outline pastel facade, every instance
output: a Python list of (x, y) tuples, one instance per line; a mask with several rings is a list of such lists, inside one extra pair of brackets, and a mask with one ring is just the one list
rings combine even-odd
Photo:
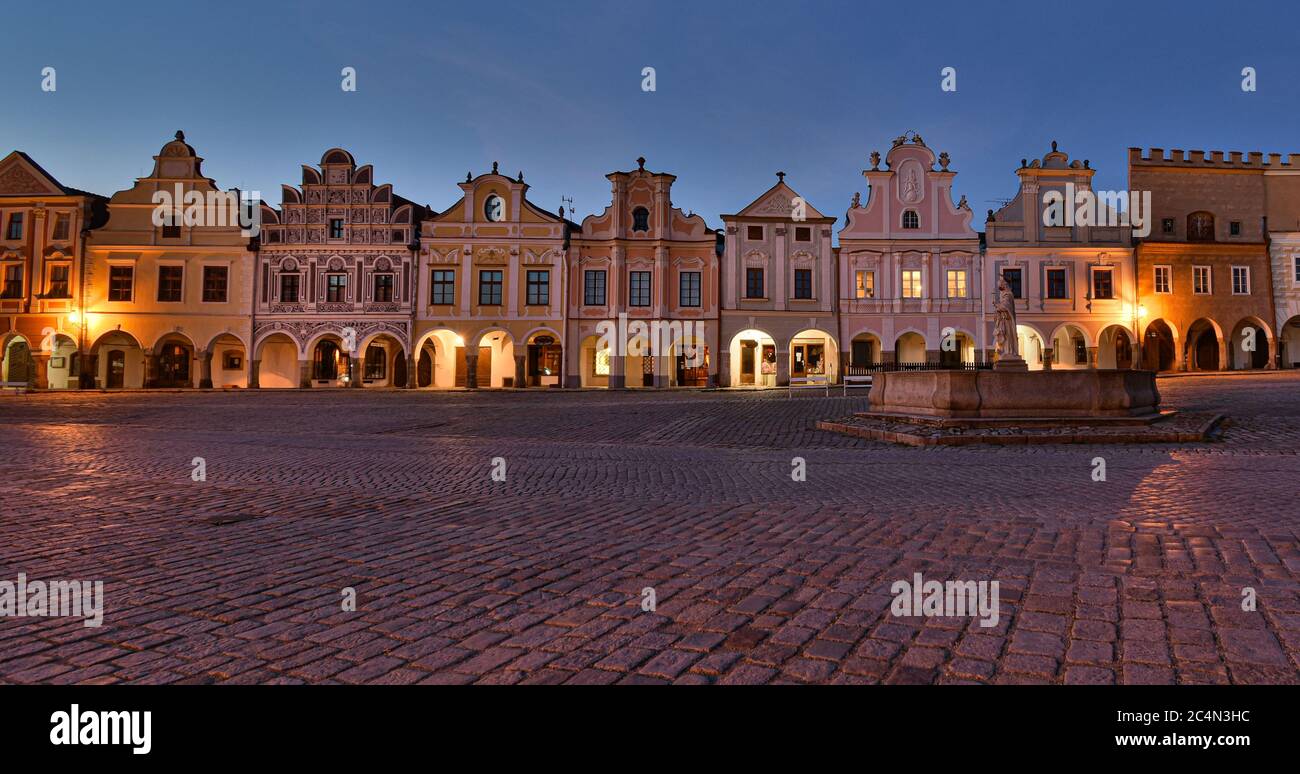
[(1136, 256), (1144, 369), (1182, 371), (1275, 368), (1277, 345), (1272, 269), (1264, 226), (1266, 164), (1261, 153), (1233, 153), (1172, 150), (1167, 157), (1161, 148), (1152, 148), (1146, 156), (1138, 147), (1129, 152), (1129, 189), (1152, 192), (1151, 234), (1137, 243)]
[(880, 169), (880, 153), (872, 153), (872, 169), (862, 172), (870, 185), (865, 205), (855, 196), (839, 235), (839, 337), (846, 351), (845, 373), (865, 372), (882, 363), (905, 367), (956, 366), (987, 362), (989, 348), (982, 317), (980, 290), (983, 286), (979, 236), (971, 227), (972, 213), (964, 197), (955, 204), (952, 199), (953, 177), (946, 152), (937, 156), (915, 133), (896, 138)]
[(418, 356), (411, 385), (424, 388), (481, 387), (556, 387), (564, 385), (565, 278), (568, 242), (575, 225), (560, 216), (545, 211), (528, 200), (522, 172), (514, 179), (500, 173), (495, 162), (491, 172), (461, 182), (462, 197), (451, 207), (422, 221), (419, 255), (419, 281), (415, 339)]
[[(716, 386), (719, 343), (718, 236), (701, 217), (672, 206), (673, 174), (648, 171), (642, 157), (635, 171), (610, 173), (611, 203), (601, 214), (588, 216), (572, 240), (569, 284), (567, 385), (573, 387), (629, 387)], [(620, 331), (609, 336), (609, 325)]]
[(718, 371), (721, 386), (742, 387), (785, 386), (793, 379), (836, 381), (841, 357), (836, 316), (836, 255), (831, 243), (834, 218), (823, 215), (785, 182), (783, 173), (778, 173), (778, 182), (735, 215), (723, 215), (725, 242), (720, 278), (721, 302), (721, 346)]
[[(1120, 226), (1118, 217), (1103, 217), (1114, 197), (1098, 196), (1091, 186), (1095, 172), (1086, 161), (1073, 161), (1052, 142), (1052, 150), (1040, 159), (1022, 162), (1017, 172), (1021, 185), (1015, 197), (995, 213), (990, 209), (986, 227), (983, 294), (986, 318), (985, 341), (993, 341), (992, 325), (998, 278), (1005, 277), (1016, 296), (1019, 353), (1031, 369), (1132, 368), (1138, 359), (1136, 280), (1130, 227)], [(1078, 211), (1093, 200), (1092, 211)]]
[(282, 209), (262, 208), (262, 232), (255, 281), (250, 387), (319, 387), (406, 386), (412, 369), (413, 311), (415, 302), (417, 229), (427, 210), (395, 194), (390, 184), (376, 185), (371, 165), (358, 166), (350, 152), (336, 147), (323, 154), (319, 168), (303, 165), (301, 187), (282, 186)]
[(82, 272), (86, 231), (103, 220), (105, 199), (101, 196), (64, 186), (27, 155), (16, 150), (0, 161), (0, 381), (24, 384), (37, 389), (61, 389), (88, 386), (81, 382), (87, 366), (82, 355), (86, 335), (82, 328)]
[(1283, 368), (1300, 368), (1300, 154), (1291, 154), (1288, 163), (1283, 163), (1280, 155), (1270, 154), (1269, 169), (1264, 171), (1264, 177), (1267, 205), (1267, 226), (1273, 285), (1276, 330), (1278, 334), (1278, 365)]
[(179, 132), (154, 157), (153, 171), (108, 200), (108, 222), (91, 233), (86, 261), (85, 310), (89, 373), (94, 386), (107, 389), (151, 387), (247, 387), (247, 356), (251, 335), (252, 280), (254, 257), (251, 235), (240, 226), (237, 191), (223, 192), (201, 172), (202, 160)]

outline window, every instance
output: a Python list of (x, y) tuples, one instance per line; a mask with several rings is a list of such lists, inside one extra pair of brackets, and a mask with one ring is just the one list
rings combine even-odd
[(1241, 221), (1231, 221), (1229, 225), (1230, 227), (1230, 236), (1241, 236)]
[(364, 380), (383, 380), (386, 375), (386, 352), (384, 348), (376, 345), (367, 346), (364, 362)]
[(795, 269), (795, 299), (813, 299), (812, 280), (812, 269)]
[(347, 274), (329, 274), (327, 277), (327, 283), (326, 302), (342, 302), (346, 301), (347, 280)]
[(227, 302), (228, 267), (224, 266), (204, 266), (203, 271), (203, 302)]
[(20, 212), (15, 212), (10, 215), (6, 232), (6, 239), (11, 240), (18, 240), (22, 238), (24, 213)]
[(50, 298), (70, 298), (70, 266), (65, 264), (51, 265), (50, 272), (50, 278), (49, 289), (46, 295)]
[(1208, 212), (1201, 211), (1190, 214), (1187, 219), (1187, 240), (1194, 241), (1211, 242), (1215, 240), (1214, 216)]
[(527, 275), (526, 304), (544, 306), (549, 304), (549, 270), (528, 270)]
[(1096, 268), (1092, 270), (1093, 290), (1093, 299), (1114, 299), (1113, 272), (1111, 269), (1102, 269)]
[(921, 269), (906, 269), (901, 272), (902, 290), (902, 298), (922, 298), (922, 292)]
[(800, 242), (811, 242), (811, 227), (795, 227), (795, 241)]
[(630, 290), (629, 297), (629, 306), (646, 307), (650, 305), (651, 291), (651, 271), (631, 271), (629, 279)]
[(55, 217), (52, 235), (52, 240), (65, 241), (69, 238), (70, 222), (70, 215), (66, 213), (60, 213)]
[(1002, 274), (1012, 293), (1014, 298), (1018, 299), (1023, 298), (1022, 269), (1004, 269)]
[(760, 267), (750, 267), (746, 269), (746, 298), (759, 299), (764, 298), (764, 269)]
[(902, 220), (902, 229), (919, 229), (919, 216), (915, 210), (907, 210), (903, 213)]
[(1175, 232), (1175, 219), (1171, 218), (1164, 218), (1162, 221), (1162, 233), (1168, 235), (1173, 235)]
[(454, 305), (455, 270), (433, 270), (431, 276), (430, 305)]
[(764, 238), (764, 230), (762, 226), (754, 226), (752, 225), (747, 227), (747, 239), (750, 241), (762, 241)]
[(502, 290), (503, 272), (499, 270), (479, 270), (479, 305), (502, 305)]
[(161, 236), (166, 239), (177, 239), (181, 237), (181, 229), (180, 225), (163, 225), (161, 228)]
[(683, 307), (699, 307), (701, 303), (701, 272), (681, 272), (679, 276), (679, 305)]
[(1207, 266), (1193, 266), (1193, 293), (1199, 295), (1206, 295), (1212, 293), (1212, 278), (1211, 267)]
[(874, 277), (874, 271), (866, 270), (857, 270), (855, 277), (855, 298), (860, 299), (875, 298)]
[(1171, 293), (1171, 267), (1167, 265), (1159, 265), (1154, 267), (1154, 276), (1153, 278), (1154, 292), (1158, 294), (1167, 294)]
[(606, 270), (586, 270), (584, 274), (584, 304), (590, 306), (604, 306), (606, 302), (606, 288), (607, 274)]
[(343, 220), (338, 218), (329, 220), (329, 230), (331, 239), (342, 239), (344, 236), (344, 229)]
[(390, 302), (393, 300), (394, 282), (394, 275), (390, 274), (374, 274), (373, 279), (374, 284), (373, 291), (373, 302)]
[(1055, 268), (1046, 270), (1046, 298), (1051, 299), (1067, 299), (1067, 271), (1063, 268)]
[(109, 281), (109, 301), (132, 301), (133, 279), (134, 270), (133, 266), (111, 266)]
[(21, 264), (9, 264), (4, 267), (3, 280), (3, 288), (0, 292), (0, 298), (11, 299), (21, 298), (23, 289), (23, 268)]
[(280, 288), (279, 299), (281, 302), (296, 303), (299, 297), (299, 287), (300, 275), (296, 274), (279, 274)]
[(1293, 257), (1293, 278), (1296, 283), (1300, 283), (1300, 255), (1298, 255)]
[(494, 193), (486, 198), (484, 204), (484, 215), (486, 219), (491, 222), (499, 222), (504, 220), (504, 201), (502, 197)]
[(1251, 292), (1250, 275), (1250, 268), (1246, 266), (1233, 266), (1231, 270), (1232, 272), (1232, 293), (1235, 295), (1249, 295)]
[(648, 224), (649, 211), (644, 207), (637, 207), (632, 211), (633, 221), (632, 232), (648, 232), (649, 229)]
[(959, 299), (967, 297), (967, 271), (963, 269), (952, 269), (947, 271), (947, 294), (949, 298), (957, 298)]
[(182, 301), (183, 279), (183, 266), (159, 266), (158, 293), (157, 300), (161, 302), (178, 302)]

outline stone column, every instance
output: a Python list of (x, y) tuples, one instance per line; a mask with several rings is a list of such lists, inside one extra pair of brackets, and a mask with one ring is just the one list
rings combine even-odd
[(299, 387), (305, 389), (312, 388), (311, 373), (311, 361), (303, 359), (298, 360), (299, 368)]
[(210, 350), (204, 350), (199, 353), (200, 365), (200, 380), (199, 387), (203, 389), (209, 389), (213, 388), (212, 371), (213, 352)]
[(515, 366), (514, 387), (521, 389), (526, 388), (526, 354), (514, 354)]
[(31, 357), (35, 373), (34, 372), (33, 389), (44, 390), (49, 389), (48, 368), (49, 361), (52, 353), (44, 351), (32, 351)]
[(655, 355), (654, 360), (655, 373), (653, 378), (655, 388), (669, 387), (672, 381), (670, 377), (670, 369), (674, 367), (675, 358), (671, 356)]
[(469, 389), (478, 389), (477, 366), (478, 352), (468, 346), (465, 350), (466, 369), (466, 387)]
[(1088, 369), (1098, 369), (1098, 346), (1087, 347), (1088, 363)]
[(1054, 348), (1042, 348), (1043, 366), (1043, 371), (1051, 371), (1053, 366), (1054, 352)]
[(416, 368), (416, 361), (413, 355), (406, 356), (407, 370), (407, 383), (400, 386), (407, 389), (414, 389), (418, 388), (418, 374)]
[(143, 350), (144, 364), (143, 386), (147, 388), (156, 387), (157, 375), (157, 362), (151, 349), (147, 349)]
[(361, 388), (363, 374), (362, 367), (363, 363), (359, 353), (354, 352), (349, 354), (348, 361), (348, 373), (349, 377), (348, 388)]
[[(610, 359), (610, 374), (608, 380), (609, 388), (621, 389), (626, 387), (626, 357), (621, 354), (611, 354)], [(612, 350), (615, 352), (621, 351), (619, 350)]]
[(934, 350), (926, 350), (926, 359), (927, 363), (938, 363), (942, 362), (942, 351), (936, 349)]
[(249, 389), (260, 389), (260, 360), (250, 360), (248, 370), (247, 381)]
[(729, 348), (718, 353), (717, 368), (717, 385), (723, 387), (731, 387), (730, 360), (730, 353)]
[(776, 353), (776, 386), (788, 386), (790, 378), (790, 351), (778, 349)]

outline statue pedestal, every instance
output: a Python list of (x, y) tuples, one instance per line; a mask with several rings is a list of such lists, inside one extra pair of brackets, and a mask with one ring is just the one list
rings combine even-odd
[(1010, 357), (1008, 358), (1000, 358), (994, 363), (993, 370), (998, 371), (1027, 372), (1028, 368), (1027, 362), (1018, 357)]

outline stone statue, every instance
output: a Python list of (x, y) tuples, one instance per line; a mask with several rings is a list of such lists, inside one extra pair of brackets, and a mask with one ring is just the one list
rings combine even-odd
[(1004, 276), (999, 275), (995, 305), (995, 324), (994, 331), (996, 351), (998, 361), (995, 367), (1001, 370), (1024, 370), (1028, 367), (1019, 356), (1015, 304), (1015, 297)]

